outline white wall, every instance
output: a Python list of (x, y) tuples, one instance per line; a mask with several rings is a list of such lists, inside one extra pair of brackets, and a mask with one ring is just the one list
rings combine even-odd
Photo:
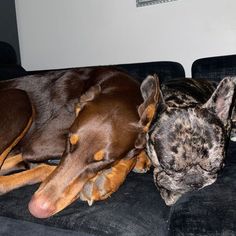
[(145, 7), (136, 8), (136, 0), (16, 0), (16, 5), (22, 65), (29, 70), (61, 68), (81, 66), (114, 64), (170, 60), (179, 62), (184, 65), (187, 76), (190, 76), (191, 63), (196, 59), (202, 57), (231, 54), (236, 54), (236, 0), (182, 0)]

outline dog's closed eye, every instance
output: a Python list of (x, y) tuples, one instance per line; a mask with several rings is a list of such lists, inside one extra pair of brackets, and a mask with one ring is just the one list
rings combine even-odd
[(100, 161), (104, 159), (105, 155), (105, 151), (106, 150), (102, 149), (100, 150), (94, 154), (94, 160), (96, 161)]
[(206, 162), (200, 163), (199, 164), (199, 165), (203, 170), (211, 173), (215, 173), (223, 166), (222, 157), (216, 157), (214, 162), (204, 161)]

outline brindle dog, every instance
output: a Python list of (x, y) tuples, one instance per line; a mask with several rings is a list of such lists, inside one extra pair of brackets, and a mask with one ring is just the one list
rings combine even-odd
[[(134, 168), (137, 172), (142, 172), (149, 168), (149, 164), (141, 150), (145, 147), (143, 137), (148, 123), (152, 117), (147, 108), (149, 101), (142, 104), (142, 98), (140, 90), (140, 84), (127, 74), (114, 68), (99, 67), (97, 68), (86, 68), (49, 72), (44, 74), (28, 76), (0, 83), (0, 152), (1, 169), (0, 184), (0, 195), (22, 186), (42, 182), (39, 188), (32, 198), (29, 204), (29, 210), (35, 217), (44, 218), (51, 216), (60, 211), (78, 198), (85, 200), (91, 205), (93, 201), (106, 199), (122, 184), (130, 170)], [(19, 169), (24, 171), (17, 173), (11, 173)], [(140, 121), (140, 116), (149, 118)], [(139, 114), (136, 108), (140, 105)], [(59, 165), (48, 165), (53, 162)]]
[(154, 181), (157, 187), (160, 191), (162, 197), (167, 205), (173, 204), (185, 193), (189, 191), (200, 189), (215, 182), (217, 174), (222, 167), (232, 122), (236, 118), (232, 116), (233, 105), (235, 102), (235, 89), (236, 77), (228, 77), (223, 79), (218, 86), (205, 80), (183, 79), (178, 79), (170, 81), (162, 85), (161, 90), (156, 85), (157, 76), (149, 76), (143, 83), (141, 87), (142, 92), (145, 98), (150, 91), (159, 95), (158, 101), (154, 110), (156, 109), (155, 114), (146, 137), (147, 141), (147, 152), (154, 166)]

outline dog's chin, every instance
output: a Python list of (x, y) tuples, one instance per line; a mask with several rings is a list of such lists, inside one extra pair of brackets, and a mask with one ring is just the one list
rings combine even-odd
[(181, 189), (181, 192), (176, 191), (171, 191), (167, 189), (163, 188), (159, 188), (160, 190), (160, 194), (163, 199), (164, 200), (166, 205), (170, 206), (176, 203), (181, 196), (188, 192), (192, 191), (196, 191), (201, 189), (209, 185), (213, 184), (216, 180), (216, 178), (211, 178), (213, 179), (210, 179), (201, 186), (202, 187), (196, 188), (192, 188), (190, 187), (185, 190)]
[(170, 206), (176, 203), (178, 200), (184, 193), (174, 192), (172, 192), (168, 190), (164, 189), (160, 189), (160, 192), (161, 196), (165, 202), (166, 205), (169, 206)]

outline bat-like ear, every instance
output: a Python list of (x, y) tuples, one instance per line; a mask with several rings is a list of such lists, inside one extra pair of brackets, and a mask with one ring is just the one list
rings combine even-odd
[(218, 86), (210, 98), (202, 107), (208, 109), (217, 115), (224, 125), (227, 125), (229, 117), (230, 118), (231, 118), (233, 106), (235, 98), (235, 95), (236, 77), (225, 77), (219, 84)]
[(162, 99), (163, 102), (162, 94), (160, 88), (159, 80), (157, 75), (151, 76), (150, 75), (142, 82), (141, 87), (141, 91), (143, 99), (143, 103), (138, 107), (138, 111), (140, 118), (140, 122), (143, 127), (144, 127), (144, 131), (147, 132), (150, 124), (154, 116), (159, 103)]
[(76, 111), (76, 117), (77, 117), (79, 113), (87, 102), (94, 100), (101, 92), (101, 87), (100, 85), (96, 85), (92, 87), (81, 96), (78, 104), (76, 104), (75, 113)]

